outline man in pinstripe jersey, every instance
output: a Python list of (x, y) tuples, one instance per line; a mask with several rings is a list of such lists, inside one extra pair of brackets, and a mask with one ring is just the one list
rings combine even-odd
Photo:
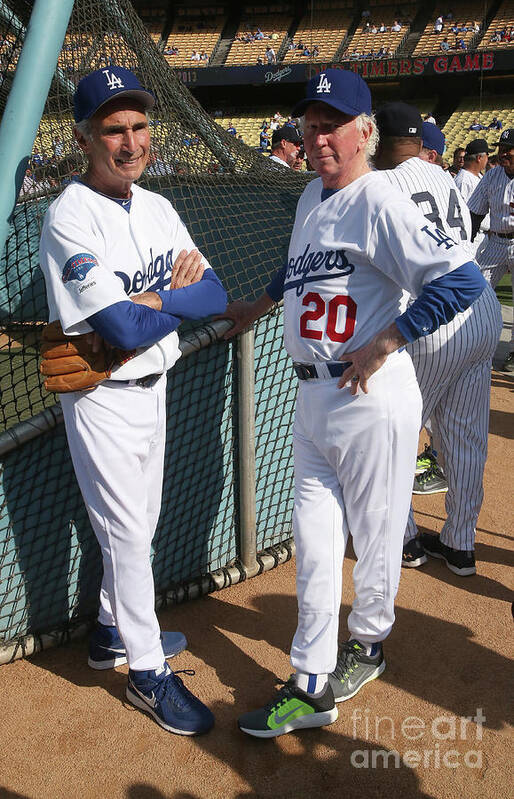
[[(486, 213), (490, 211), (491, 220), (490, 225), (489, 240), (477, 255), (477, 262), (486, 278), (494, 288), (506, 272), (510, 270), (512, 285), (514, 290), (514, 142), (514, 129), (506, 129), (501, 135), (497, 145), (499, 149), (499, 166), (488, 171), (469, 199), (468, 205), (471, 212), (473, 229), (472, 235), (475, 236)], [(504, 371), (514, 372), (514, 325), (511, 335), (510, 352), (502, 367)]]
[[(467, 144), (464, 159), (464, 165), (454, 179), (456, 184), (466, 204), (479, 183), (487, 166), (489, 149), (486, 140), (482, 139), (475, 139)], [(473, 239), (475, 256), (485, 240), (487, 242), (487, 236), (490, 226), (489, 216), (486, 215), (477, 234)]]
[[(425, 553), (444, 560), (451, 571), (464, 577), (476, 572), (474, 553), (475, 528), (483, 497), (482, 480), (487, 450), (491, 362), (502, 327), (501, 310), (493, 290), (488, 287), (471, 306), (437, 331), (407, 346), (414, 364), (423, 400), (423, 426), (430, 417), (434, 442), (441, 455), (448, 483), (446, 502), (447, 519), (439, 536), (424, 534), (419, 538), (411, 509), (404, 540), (403, 566), (416, 567), (427, 561)], [(430, 222), (469, 250), (471, 231), (470, 214), (452, 179), (434, 162), (433, 151), (441, 156), (444, 151), (444, 136), (437, 126), (422, 122), (418, 110), (403, 103), (391, 103), (376, 112), (381, 141), (375, 157), (376, 168), (387, 170), (382, 174), (416, 203)]]

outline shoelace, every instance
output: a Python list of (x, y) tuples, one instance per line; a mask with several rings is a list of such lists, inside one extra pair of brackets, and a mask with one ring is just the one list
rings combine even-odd
[(429, 463), (430, 465), (434, 465), (434, 457), (431, 449), (429, 445), (425, 445), (423, 453), (418, 456), (418, 460)]
[(416, 479), (420, 483), (425, 483), (434, 476), (442, 478), (442, 475), (437, 465), (433, 464), (426, 469), (422, 474), (418, 475)]
[(276, 685), (280, 685), (282, 686), (271, 700), (267, 704), (264, 709), (266, 711), (270, 711), (279, 707), (294, 696), (294, 692), (290, 689), (295, 686), (290, 677), (287, 681), (276, 678)]
[(183, 669), (169, 673), (154, 689), (155, 694), (161, 701), (167, 696), (177, 708), (184, 709), (191, 705), (191, 700), (196, 700), (196, 698), (185, 686), (181, 678), (176, 675), (184, 673), (189, 676), (194, 676), (196, 672), (192, 669)]
[(358, 665), (358, 662), (355, 656), (356, 649), (354, 650), (353, 646), (346, 642), (341, 645), (336, 666), (333, 673), (339, 680), (347, 679), (349, 675), (353, 672)]

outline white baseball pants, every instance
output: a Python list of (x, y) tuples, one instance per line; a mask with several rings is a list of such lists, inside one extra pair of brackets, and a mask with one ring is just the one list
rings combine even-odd
[(351, 533), (357, 562), (353, 572), (355, 597), (348, 621), (349, 633), (363, 643), (377, 642), (387, 638), (394, 621), (394, 602), (400, 578), (403, 536), (409, 508), (421, 413), (421, 397), (410, 357), (404, 352), (391, 354), (385, 363), (369, 380), (369, 393), (351, 396), (349, 388), (337, 389), (337, 379), (300, 381), (293, 432), (295, 468), (295, 502), (293, 524), (296, 545), (298, 625), (292, 644), (291, 661), (294, 668), (305, 673), (331, 673), (337, 664), (338, 626), (342, 586), (342, 565), (346, 544)]
[(146, 388), (107, 381), (91, 392), (77, 392), (60, 395), (70, 451), (77, 479), (102, 555), (104, 571), (100, 599), (99, 621), (106, 625), (115, 625), (125, 645), (130, 668), (141, 670), (157, 669), (164, 661), (159, 625), (155, 612), (154, 584), (150, 558), (151, 544), (160, 512), (166, 427), (166, 379), (165, 375), (152, 387)]
[[(445, 500), (447, 518), (440, 534), (441, 542), (454, 549), (470, 551), (474, 549), (476, 525), (483, 498), (483, 476), (487, 453), (492, 358), (498, 342), (502, 327), (501, 309), (493, 289), (488, 285), (477, 300), (464, 312), (456, 315), (450, 323), (441, 327), (434, 333), (409, 344), (407, 348), (412, 358), (423, 399), (422, 427), (430, 418), (434, 447), (439, 455), (448, 483), (448, 490)], [(417, 535), (417, 529), (411, 507), (405, 535), (405, 544)]]

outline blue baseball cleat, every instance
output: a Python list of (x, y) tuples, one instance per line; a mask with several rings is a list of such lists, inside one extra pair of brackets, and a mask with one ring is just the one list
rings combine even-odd
[[(116, 627), (102, 625), (98, 621), (90, 639), (88, 665), (92, 668), (98, 670), (104, 670), (123, 665), (127, 662), (125, 647), (119, 635)], [(161, 632), (161, 641), (165, 658), (170, 658), (182, 652), (187, 647), (187, 640), (181, 632)]]
[(150, 714), (159, 725), (168, 731), (178, 734), (191, 736), (206, 732), (211, 729), (214, 724), (214, 717), (211, 711), (185, 687), (177, 673), (194, 674), (194, 670), (184, 670), (174, 673), (166, 663), (159, 670), (141, 671), (129, 670), (128, 684), (126, 691), (127, 699), (138, 708)]

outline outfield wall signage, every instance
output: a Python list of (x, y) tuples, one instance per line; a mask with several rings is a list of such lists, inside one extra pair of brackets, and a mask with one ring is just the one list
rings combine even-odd
[(318, 74), (328, 67), (355, 71), (367, 80), (395, 80), (399, 78), (423, 76), (444, 76), (496, 71), (514, 71), (514, 51), (476, 51), (430, 56), (410, 57), (394, 59), (348, 61), (333, 63), (280, 64), (263, 66), (259, 65), (244, 67), (180, 68), (175, 71), (178, 76), (187, 86), (244, 85), (276, 85), (280, 83), (305, 83), (313, 74)]

